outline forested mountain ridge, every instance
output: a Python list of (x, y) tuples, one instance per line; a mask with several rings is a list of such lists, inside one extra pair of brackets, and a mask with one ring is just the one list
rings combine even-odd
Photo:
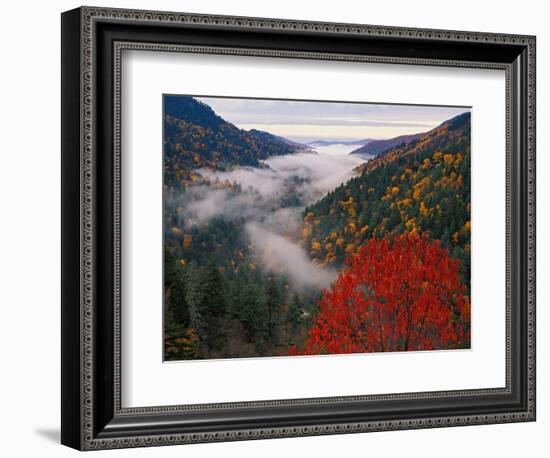
[(357, 154), (373, 156), (377, 156), (392, 148), (405, 144), (409, 143), (425, 135), (425, 133), (418, 133), (420, 134), (404, 135), (388, 139), (380, 140), (372, 140), (367, 143), (361, 147), (351, 152), (350, 154)]
[(306, 147), (265, 132), (242, 130), (219, 116), (207, 105), (189, 96), (164, 96), (164, 118), (165, 183), (176, 187), (180, 181), (188, 179), (191, 169), (206, 167), (222, 170), (235, 165), (261, 167), (261, 161), (271, 156), (285, 155), (303, 151)]
[(268, 132), (255, 129), (250, 129), (248, 133), (258, 139), (268, 141), (279, 141), (296, 148), (296, 152), (304, 152), (309, 151), (313, 152), (310, 146), (308, 145), (293, 141), (283, 137), (272, 134)]
[[(431, 130), (418, 136), (407, 142), (402, 142), (394, 147), (386, 150), (376, 158), (364, 164), (358, 168), (359, 173), (374, 169), (383, 164), (391, 162), (400, 156), (409, 155), (420, 154), (426, 149), (440, 149), (440, 150), (452, 148), (458, 150), (466, 146), (469, 148), (470, 144), (470, 122), (471, 116), (469, 112), (465, 112), (448, 120)], [(467, 128), (467, 136), (463, 135), (462, 129)]]
[(357, 168), (359, 174), (304, 210), (303, 245), (307, 247), (314, 262), (325, 265), (341, 265), (346, 257), (351, 256), (358, 251), (365, 241), (373, 237), (383, 237), (409, 232), (428, 232), (433, 240), (441, 240), (442, 245), (448, 248), (453, 256), (461, 260), (463, 278), (469, 278), (470, 267), (470, 113), (465, 113), (449, 120), (410, 143), (396, 147)]

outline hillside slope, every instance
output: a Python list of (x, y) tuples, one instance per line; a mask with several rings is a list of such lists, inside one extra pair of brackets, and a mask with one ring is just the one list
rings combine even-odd
[(390, 149), (395, 147), (409, 143), (425, 135), (425, 133), (418, 133), (420, 134), (404, 135), (400, 136), (389, 139), (381, 140), (372, 140), (367, 143), (361, 147), (351, 152), (350, 154), (355, 154), (373, 156), (377, 156)]
[(407, 232), (429, 232), (431, 238), (441, 240), (443, 245), (449, 248), (454, 256), (462, 260), (463, 276), (469, 276), (470, 262), (470, 113), (465, 113), (449, 120), (412, 142), (392, 149), (358, 168), (359, 175), (345, 183), (305, 210), (304, 215), (303, 244), (309, 248), (311, 259), (320, 264), (340, 266), (346, 257), (355, 254), (364, 241), (372, 237), (380, 237)]
[(271, 156), (291, 154), (302, 151), (304, 147), (270, 134), (258, 131), (245, 131), (226, 121), (215, 113), (209, 106), (189, 96), (171, 96), (164, 96), (164, 120), (165, 182), (169, 185), (175, 185), (183, 179), (189, 178), (190, 170), (207, 166), (213, 168), (222, 170), (234, 165), (249, 166), (260, 166), (260, 161)]
[(255, 129), (252, 129), (248, 131), (249, 134), (258, 139), (268, 141), (279, 141), (297, 149), (297, 150), (302, 151), (311, 150), (310, 146), (297, 142), (291, 140), (283, 137), (272, 134), (268, 132)]

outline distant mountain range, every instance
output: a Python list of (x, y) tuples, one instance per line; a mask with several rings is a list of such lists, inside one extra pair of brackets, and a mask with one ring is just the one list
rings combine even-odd
[(408, 143), (421, 137), (427, 133), (423, 132), (418, 134), (404, 135), (388, 139), (362, 139), (350, 141), (317, 140), (307, 143), (307, 146), (315, 148), (316, 147), (325, 147), (335, 145), (357, 146), (358, 148), (352, 151), (350, 154), (359, 155), (367, 159), (371, 159), (394, 147)]
[(361, 146), (365, 145), (373, 140), (369, 139), (361, 139), (359, 140), (348, 141), (326, 140), (318, 140), (312, 141), (307, 143), (308, 146), (313, 147), (322, 147), (334, 145), (344, 145), (355, 146), (353, 145)]
[(422, 133), (408, 135), (404, 135), (396, 137), (390, 139), (380, 140), (372, 140), (365, 144), (361, 147), (351, 152), (350, 154), (354, 154), (372, 157), (377, 156), (390, 149), (400, 145), (409, 143), (425, 135), (426, 133)]
[(310, 145), (301, 143), (288, 139), (284, 137), (275, 135), (268, 132), (255, 129), (252, 129), (247, 132), (257, 138), (262, 139), (269, 141), (280, 141), (293, 147), (297, 148), (301, 150), (311, 150)]
[(442, 124), (429, 132), (400, 136), (386, 140), (364, 139), (350, 141), (318, 140), (304, 144), (260, 130), (243, 130), (216, 114), (210, 106), (190, 96), (164, 96), (164, 125), (165, 183), (169, 185), (178, 185), (182, 180), (190, 177), (194, 168), (209, 167), (222, 170), (236, 166), (262, 167), (262, 161), (272, 156), (276, 156), (308, 152), (315, 153), (314, 148), (335, 145), (359, 146), (349, 154), (360, 155), (371, 160), (358, 167), (361, 172), (372, 169), (380, 163), (387, 163), (397, 156), (414, 149), (416, 144), (428, 142), (434, 146), (448, 138), (448, 132), (453, 130), (453, 126), (467, 118), (469, 123), (469, 113), (458, 116)]

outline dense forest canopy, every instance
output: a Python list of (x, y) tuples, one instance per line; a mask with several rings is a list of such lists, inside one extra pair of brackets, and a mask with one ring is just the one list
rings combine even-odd
[(185, 185), (193, 169), (207, 166), (218, 169), (224, 169), (235, 165), (260, 167), (261, 161), (269, 157), (296, 153), (307, 148), (303, 145), (286, 141), (266, 132), (242, 130), (218, 116), (209, 106), (188, 96), (165, 96), (164, 101), (164, 163), (165, 183), (171, 186)]
[(304, 215), (303, 241), (305, 245), (311, 246), (311, 258), (325, 264), (342, 264), (346, 256), (355, 253), (367, 239), (406, 232), (428, 232), (433, 239), (441, 240), (443, 246), (450, 249), (454, 257), (461, 259), (463, 279), (469, 282), (470, 268), (470, 139), (470, 114), (466, 113), (447, 122), (410, 143), (393, 148), (358, 168), (359, 175), (338, 187), (314, 204), (306, 208)]

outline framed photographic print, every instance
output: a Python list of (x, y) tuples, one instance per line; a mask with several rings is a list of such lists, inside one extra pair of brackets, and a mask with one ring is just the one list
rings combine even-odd
[[(168, 361), (249, 357), (413, 351), (470, 348), (470, 252), (471, 239), (470, 134), (470, 107), (402, 105), (164, 95), (164, 228), (164, 359)], [(366, 130), (389, 139), (359, 138)]]
[(535, 420), (535, 37), (526, 36), (82, 7), (62, 14), (62, 443), (82, 450), (527, 421)]

